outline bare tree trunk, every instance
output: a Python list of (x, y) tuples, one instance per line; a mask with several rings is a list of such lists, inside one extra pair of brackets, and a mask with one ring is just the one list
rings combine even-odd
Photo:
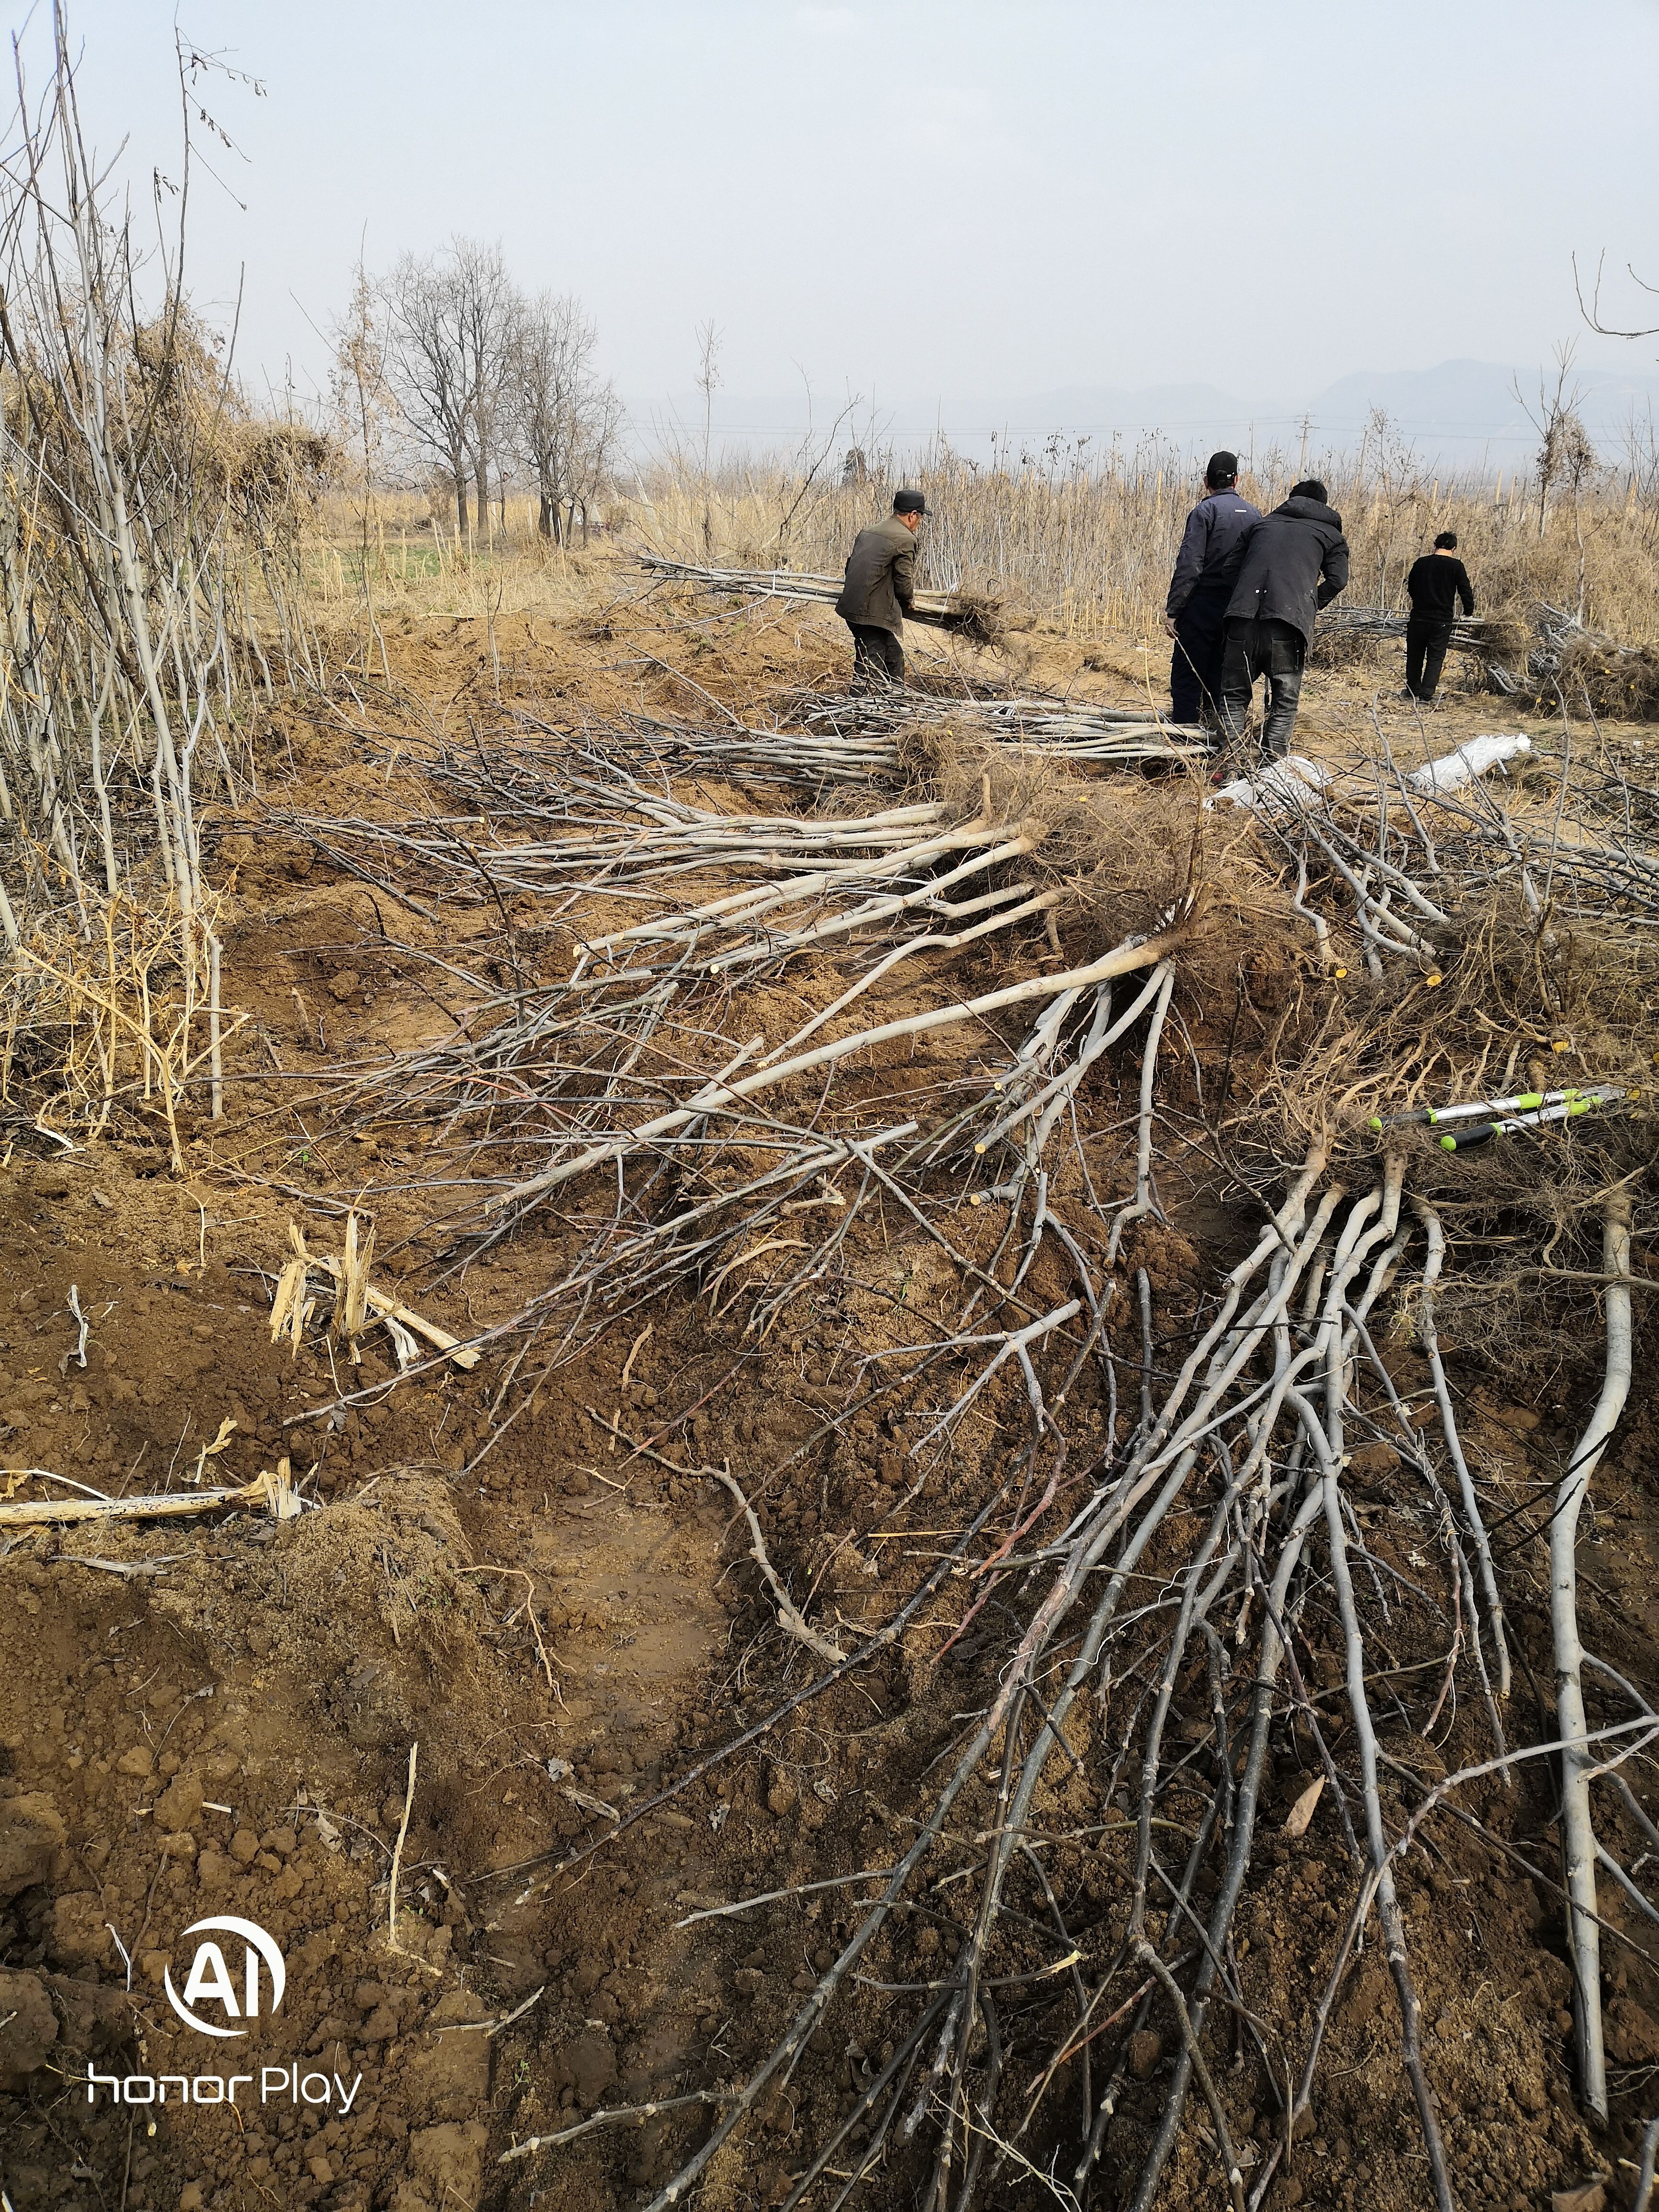
[(1572, 507), (1572, 521), (1577, 550), (1577, 619), (1582, 626), (1585, 620), (1586, 599), (1586, 552), (1578, 495), (1575, 486)]
[(1605, 1202), (1602, 1270), (1606, 1281), (1606, 1352), (1603, 1388), (1562, 1480), (1550, 1527), (1551, 1613), (1558, 1698), (1558, 1733), (1562, 1741), (1561, 1835), (1566, 1886), (1565, 1935), (1575, 1981), (1574, 2025), (1582, 2102), (1605, 2123), (1608, 2107), (1601, 2003), (1596, 1873), (1597, 1852), (1589, 1786), (1596, 1769), (1590, 1751), (1582, 1683), (1584, 1658), (1577, 1625), (1576, 1544), (1580, 1511), (1603, 1453), (1626, 1403), (1632, 1376), (1632, 1323), (1630, 1291), (1631, 1200), (1625, 1191), (1615, 1191)]

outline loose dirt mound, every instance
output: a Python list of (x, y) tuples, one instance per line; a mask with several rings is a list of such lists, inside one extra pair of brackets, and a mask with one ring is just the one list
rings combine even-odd
[[(15, 1544), (4, 1561), (0, 1660), (11, 1688), (0, 1808), (10, 2035), (7, 2190), (17, 2207), (63, 2200), (71, 2163), (131, 2204), (174, 2204), (192, 2185), (211, 2203), (450, 2204), (478, 2197), (497, 2045), (484, 2022), (603, 1958), (613, 1984), (595, 1998), (605, 2051), (580, 2078), (616, 2071), (610, 2027), (638, 2015), (653, 1954), (629, 1875), (609, 1869), (556, 1911), (515, 1912), (487, 1874), (582, 1826), (581, 1797), (646, 1788), (700, 1691), (726, 1619), (711, 1595), (720, 1526), (709, 1504), (680, 1511), (641, 1483), (613, 1491), (571, 1463), (592, 1448), (568, 1405), (552, 1406), (469, 1485), (456, 1474), (489, 1426), (478, 1395), (443, 1380), (351, 1420), (322, 1441), (315, 1488), (328, 1507), (295, 1520), (109, 1523)], [(207, 1479), (276, 1456), (283, 1423), (325, 1379), (270, 1345), (262, 1277), (230, 1228), (111, 1152), (7, 1176), (12, 1273), (5, 1420), (34, 1465), (73, 1466), (99, 1487), (162, 1486), (167, 1461), (182, 1478), (225, 1417), (239, 1425)], [(183, 1983), (191, 1921), (226, 1912), (258, 1922), (287, 1955), (289, 1995), (236, 2056), (239, 2071), (298, 2065), (319, 2103), (275, 2094), (230, 2122), (213, 2108), (112, 2112), (69, 2087), (74, 2065), (205, 2075), (222, 2055), (179, 2025), (161, 1988), (167, 1967)], [(389, 1856), (400, 1828), (410, 1745), (421, 1750), (401, 1865), (398, 1950), (387, 1942)], [(58, 1370), (77, 1334), (64, 1304), (71, 1279), (94, 1324), (86, 1370)], [(204, 1267), (181, 1246), (229, 1246)]]

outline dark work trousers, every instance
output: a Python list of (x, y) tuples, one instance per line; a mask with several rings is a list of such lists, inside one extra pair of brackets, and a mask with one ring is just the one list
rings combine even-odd
[(1224, 743), (1242, 744), (1256, 680), (1266, 677), (1267, 698), (1260, 746), (1264, 757), (1283, 758), (1288, 752), (1297, 710), (1306, 647), (1302, 633), (1292, 624), (1279, 620), (1235, 617), (1226, 621), (1223, 659), (1221, 726)]
[(886, 628), (876, 625), (848, 623), (855, 646), (853, 690), (856, 693), (878, 693), (893, 686), (902, 687), (905, 678), (905, 656), (900, 638)]
[(1201, 583), (1193, 592), (1176, 617), (1176, 633), (1170, 672), (1171, 718), (1176, 724), (1191, 726), (1218, 720), (1225, 609), (1232, 585), (1206, 591)]
[(1453, 634), (1452, 622), (1413, 615), (1409, 617), (1407, 634), (1407, 688), (1419, 702), (1431, 702), (1440, 681), (1445, 656)]

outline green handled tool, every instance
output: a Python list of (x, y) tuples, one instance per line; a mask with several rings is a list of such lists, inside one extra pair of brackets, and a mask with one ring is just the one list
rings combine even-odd
[(1367, 1126), (1374, 1131), (1414, 1125), (1435, 1126), (1443, 1121), (1471, 1118), (1481, 1115), (1501, 1116), (1508, 1114), (1535, 1112), (1539, 1109), (1588, 1097), (1601, 1097), (1601, 1086), (1593, 1091), (1571, 1087), (1557, 1091), (1524, 1093), (1512, 1097), (1437, 1107), (1424, 1107), (1395, 1115), (1370, 1117)]
[(1579, 1093), (1532, 1111), (1477, 1124), (1461, 1134), (1441, 1136), (1442, 1149), (1455, 1152), (1465, 1151), (1493, 1139), (1574, 1118), (1606, 1103), (1610, 1103), (1627, 1095), (1622, 1090), (1610, 1087), (1593, 1092)]

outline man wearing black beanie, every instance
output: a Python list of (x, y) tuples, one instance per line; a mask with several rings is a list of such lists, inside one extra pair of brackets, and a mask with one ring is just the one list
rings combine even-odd
[(1243, 535), (1260, 518), (1259, 511), (1237, 492), (1237, 456), (1224, 449), (1211, 455), (1205, 473), (1206, 495), (1189, 513), (1168, 593), (1164, 628), (1174, 641), (1170, 677), (1172, 720), (1179, 725), (1213, 725), (1218, 719), (1225, 610), (1243, 557)]

